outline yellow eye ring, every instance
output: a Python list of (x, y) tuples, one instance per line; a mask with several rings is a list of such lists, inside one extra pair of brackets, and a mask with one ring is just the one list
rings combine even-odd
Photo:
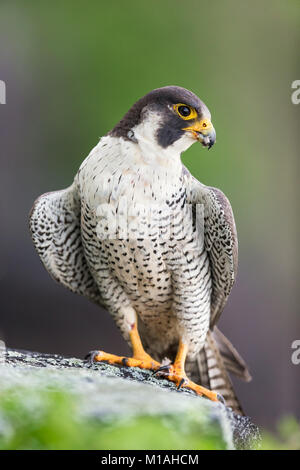
[(197, 112), (195, 109), (188, 105), (182, 103), (178, 103), (173, 106), (174, 111), (184, 120), (188, 120), (195, 119), (197, 116)]

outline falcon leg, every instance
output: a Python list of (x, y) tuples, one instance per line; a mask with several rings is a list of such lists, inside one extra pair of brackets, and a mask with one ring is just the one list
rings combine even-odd
[(132, 326), (129, 333), (130, 341), (132, 346), (133, 356), (128, 358), (129, 357), (119, 356), (103, 352), (104, 351), (97, 351), (90, 353), (89, 357), (91, 361), (107, 362), (111, 364), (117, 364), (125, 366), (134, 367), (138, 367), (144, 369), (158, 370), (160, 366), (160, 363), (154, 360), (150, 355), (146, 353), (143, 347), (137, 327), (137, 321)]
[[(170, 365), (166, 373), (165, 377), (176, 384), (178, 389), (182, 387), (188, 388), (194, 391), (198, 395), (203, 396), (203, 395), (213, 401), (217, 401), (221, 400), (221, 396), (215, 392), (210, 390), (195, 383), (188, 379), (185, 372), (185, 362), (188, 349), (187, 345), (180, 340), (178, 351), (173, 365)], [(163, 371), (165, 368), (161, 367), (157, 372)]]

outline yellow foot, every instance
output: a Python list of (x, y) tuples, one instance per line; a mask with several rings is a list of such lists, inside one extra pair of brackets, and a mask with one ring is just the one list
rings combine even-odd
[(151, 356), (146, 353), (140, 355), (136, 357), (129, 357), (119, 356), (103, 352), (104, 351), (91, 351), (86, 358), (92, 363), (95, 361), (98, 362), (107, 362), (110, 364), (116, 364), (131, 367), (138, 367), (144, 369), (154, 370), (155, 371), (160, 368), (160, 363), (151, 358)]
[(162, 374), (162, 376), (175, 383), (178, 389), (182, 388), (182, 387), (190, 389), (194, 391), (197, 395), (201, 396), (205, 396), (211, 400), (216, 402), (220, 401), (223, 402), (221, 395), (216, 392), (212, 391), (193, 382), (189, 379), (184, 372), (181, 367), (176, 367), (176, 365), (170, 365), (168, 366), (162, 366), (157, 372)]

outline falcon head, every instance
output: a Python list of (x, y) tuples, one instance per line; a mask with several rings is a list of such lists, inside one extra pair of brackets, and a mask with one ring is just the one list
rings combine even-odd
[(198, 140), (202, 145), (210, 149), (216, 141), (216, 133), (211, 121), (211, 115), (206, 105), (193, 93), (187, 89), (175, 86), (168, 86), (153, 90), (135, 103), (110, 133), (110, 135), (123, 138), (137, 143), (141, 140), (154, 142), (165, 149), (171, 146), (181, 152), (185, 150), (192, 144)]

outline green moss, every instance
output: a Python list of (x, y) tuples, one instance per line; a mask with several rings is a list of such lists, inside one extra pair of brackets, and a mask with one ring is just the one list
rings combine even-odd
[(300, 450), (300, 425), (298, 421), (294, 417), (290, 416), (286, 416), (280, 420), (277, 426), (277, 431), (275, 434), (265, 431), (262, 436), (262, 450)]
[(81, 413), (79, 398), (70, 393), (65, 392), (58, 389), (32, 389), (28, 387), (9, 388), (0, 394), (0, 449), (222, 449), (226, 447), (217, 424), (201, 422), (189, 414), (157, 416), (140, 416), (133, 418), (126, 418), (109, 420), (102, 417), (89, 416)]

